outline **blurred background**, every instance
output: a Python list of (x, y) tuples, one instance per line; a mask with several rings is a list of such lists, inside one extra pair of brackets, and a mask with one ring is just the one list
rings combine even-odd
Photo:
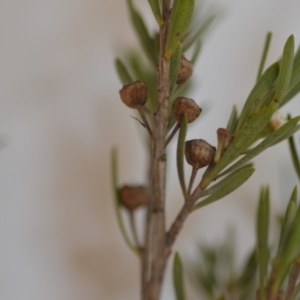
[[(12, 300), (54, 300), (139, 299), (139, 266), (136, 258), (126, 246), (119, 231), (114, 210), (111, 186), (110, 151), (114, 145), (119, 149), (120, 183), (142, 183), (145, 178), (146, 154), (132, 112), (120, 102), (118, 92), (121, 86), (114, 69), (114, 57), (121, 54), (123, 50), (138, 46), (130, 24), (124, 0), (1, 0), (0, 5), (0, 187), (0, 298)], [(187, 139), (202, 138), (212, 144), (216, 143), (215, 130), (226, 125), (233, 103), (240, 109), (254, 83), (266, 33), (272, 30), (273, 38), (267, 61), (268, 65), (278, 59), (288, 35), (294, 33), (297, 47), (300, 40), (300, 2), (296, 0), (280, 1), (261, 1), (216, 0), (205, 2), (221, 11), (220, 18), (205, 41), (200, 59), (195, 67), (196, 88), (189, 96), (206, 109), (200, 121), (189, 130)], [(281, 213), (293, 186), (297, 183), (286, 142), (264, 153), (255, 161), (256, 172), (246, 184), (229, 197), (196, 213), (191, 216), (175, 246), (186, 262), (194, 258), (198, 241), (212, 243), (221, 240), (228, 226), (236, 226), (237, 246), (237, 258), (241, 259), (254, 244), (254, 217), (260, 184), (269, 184), (271, 188), (272, 206), (275, 215)], [(168, 225), (172, 221), (182, 202), (175, 166), (174, 151), (170, 150), (168, 171)], [(152, 29), (156, 25), (146, 0), (134, 0)], [(289, 111), (294, 115), (300, 114), (299, 96), (281, 110), (284, 116)], [(169, 272), (165, 281), (162, 299), (174, 299)], [(197, 295), (189, 287), (189, 299), (198, 299)]]

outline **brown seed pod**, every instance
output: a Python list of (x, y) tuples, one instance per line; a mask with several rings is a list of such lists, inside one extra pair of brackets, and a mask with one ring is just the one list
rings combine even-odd
[(214, 159), (215, 163), (217, 163), (220, 159), (224, 152), (228, 146), (229, 145), (230, 133), (227, 129), (223, 128), (218, 128), (217, 133), (217, 137), (218, 141), (216, 153)]
[(188, 163), (194, 167), (192, 168), (199, 169), (206, 166), (210, 164), (210, 163), (214, 158), (215, 152), (215, 148), (205, 141), (201, 139), (197, 139), (199, 140), (194, 140), (186, 141), (185, 144), (185, 156)]
[(119, 189), (120, 197), (121, 204), (127, 209), (130, 211), (133, 211), (139, 207), (146, 205), (147, 205), (149, 197), (149, 192), (147, 188), (143, 186), (133, 186), (125, 185)]
[(146, 84), (142, 81), (139, 80), (129, 84), (125, 84), (119, 92), (120, 94), (121, 99), (124, 103), (126, 105), (131, 108), (137, 108), (138, 106), (142, 106), (146, 103), (147, 99), (147, 88)]
[(202, 110), (195, 102), (195, 101), (189, 98), (182, 97), (178, 97), (174, 102), (172, 108), (172, 115), (175, 120), (179, 122), (180, 122), (184, 114), (185, 113), (186, 113), (188, 122), (189, 123), (193, 122), (200, 114)]
[(191, 62), (187, 60), (184, 56), (182, 56), (180, 66), (180, 68), (177, 76), (176, 83), (179, 85), (184, 83), (192, 76), (193, 72), (193, 66)]

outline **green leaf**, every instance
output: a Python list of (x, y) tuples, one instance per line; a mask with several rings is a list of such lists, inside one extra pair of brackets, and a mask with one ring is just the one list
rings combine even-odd
[(294, 56), (294, 37), (292, 34), (288, 39), (284, 47), (283, 53), (280, 65), (280, 72), (278, 77), (278, 81), (275, 93), (275, 101), (279, 103), (276, 105), (279, 105), (282, 100), (287, 93), (289, 88), (291, 76), (292, 75)]
[(180, 70), (181, 61), (182, 51), (180, 43), (179, 42), (170, 60), (170, 68), (169, 72), (170, 84), (170, 92), (171, 94), (173, 90), (176, 83), (177, 78), (179, 70)]
[(297, 206), (297, 187), (296, 185), (292, 193), (286, 210), (283, 222), (281, 228), (280, 237), (275, 261), (276, 260), (278, 259), (282, 256), (287, 244), (287, 242), (289, 239), (291, 228), (295, 218)]
[(123, 237), (126, 243), (130, 249), (134, 252), (139, 255), (139, 249), (133, 245), (126, 231), (125, 227), (121, 213), (121, 208), (119, 192), (118, 187), (118, 170), (117, 155), (117, 151), (116, 149), (112, 149), (111, 154), (111, 161), (112, 179), (112, 183), (114, 196), (114, 200), (115, 208), (117, 216), (118, 223)]
[(216, 15), (214, 14), (209, 16), (204, 20), (204, 21), (199, 27), (197, 31), (189, 38), (184, 42), (183, 47), (183, 51), (185, 52), (194, 44), (198, 41), (199, 41), (200, 37), (204, 34), (211, 25), (216, 18)]
[(287, 135), (284, 135), (275, 142), (274, 145), (279, 143), (284, 140), (289, 138), (291, 136), (295, 134), (300, 128), (300, 124), (299, 124), (295, 126), (290, 130), (290, 131), (285, 134)]
[(242, 272), (237, 281), (238, 283), (243, 289), (248, 286), (251, 281), (255, 281), (256, 279), (257, 261), (257, 257), (256, 252), (255, 250), (251, 252), (245, 264)]
[[(223, 188), (227, 183), (222, 181), (220, 181), (214, 184), (214, 185), (207, 189), (203, 192), (202, 197), (203, 197), (216, 193), (218, 190)], [(234, 176), (236, 173), (241, 171), (241, 169), (250, 168), (248, 167), (253, 167), (253, 164), (247, 164), (241, 168), (237, 170), (236, 170), (230, 174), (230, 176)], [(229, 179), (228, 180), (229, 182)]]
[(238, 119), (237, 113), (237, 109), (235, 105), (234, 105), (228, 122), (226, 128), (231, 134), (233, 134), (236, 128)]
[(294, 168), (299, 179), (300, 179), (300, 162), (296, 147), (295, 145), (294, 138), (292, 135), (289, 139), (289, 146), (293, 163)]
[(253, 148), (247, 151), (247, 154), (230, 167), (223, 172), (223, 173), (219, 175), (222, 176), (231, 172), (237, 168), (240, 167), (255, 157), (267, 148), (272, 146), (280, 140), (287, 138), (293, 133), (292, 131), (300, 120), (300, 116), (292, 119), (280, 127), (280, 128), (273, 132), (259, 144)]
[(285, 104), (295, 96), (300, 90), (300, 47), (299, 47), (295, 55), (293, 67), (293, 69), (290, 82), (289, 89), (287, 93), (280, 104), (280, 106), (283, 106)]
[(208, 175), (204, 177), (200, 184), (200, 188), (205, 189), (210, 183), (225, 167), (231, 163), (251, 145), (261, 131), (267, 124), (271, 118), (275, 110), (274, 107), (264, 107), (260, 112), (252, 117), (241, 129), (238, 135), (234, 139), (220, 160)]
[(277, 291), (279, 289), (285, 277), (286, 277), (290, 267), (294, 260), (296, 259), (300, 252), (300, 206), (299, 204), (292, 226), (289, 239), (288, 238), (287, 244), (282, 254), (278, 270), (277, 275), (274, 282), (274, 287)]
[(266, 299), (265, 291), (265, 287), (267, 279), (267, 273), (269, 253), (268, 244), (268, 239), (269, 217), (269, 188), (268, 187), (261, 189), (261, 192), (258, 210), (257, 219), (256, 231), (257, 241), (258, 265), (259, 269), (259, 285), (261, 300)]
[(297, 64), (300, 60), (300, 45), (299, 45), (297, 50), (296, 51), (294, 59), (294, 64)]
[(293, 67), (290, 83), (289, 90), (297, 84), (300, 80), (300, 60), (299, 58), (296, 62), (296, 57), (295, 57), (293, 65)]
[(162, 26), (164, 23), (161, 12), (160, 5), (158, 0), (148, 0), (149, 3), (152, 10), (153, 14), (159, 25), (160, 26)]
[(133, 82), (133, 80), (126, 68), (126, 67), (120, 59), (116, 59), (115, 62), (115, 67), (117, 71), (119, 78), (122, 83), (123, 84), (127, 84)]
[(262, 57), (260, 63), (259, 69), (258, 71), (257, 80), (259, 79), (263, 71), (265, 63), (269, 48), (272, 37), (272, 33), (270, 32), (268, 32), (268, 34), (266, 36), (263, 52)]
[(242, 168), (231, 174), (229, 174), (226, 178), (221, 181), (220, 186), (214, 193), (199, 203), (194, 206), (193, 209), (194, 210), (198, 209), (204, 206), (212, 203), (224, 197), (232, 192), (242, 185), (245, 181), (246, 182), (253, 173), (255, 169), (252, 167), (248, 167), (246, 168)]
[(177, 168), (180, 184), (184, 198), (186, 201), (188, 194), (187, 196), (187, 191), (185, 182), (184, 169), (184, 161), (185, 145), (185, 141), (188, 123), (186, 114), (184, 114), (181, 121), (179, 135), (178, 134), (177, 153)]
[(268, 68), (258, 80), (249, 95), (245, 103), (238, 121), (238, 124), (236, 129), (236, 133), (238, 133), (254, 111), (256, 107), (272, 87), (276, 80), (278, 76), (279, 72), (279, 63), (276, 62)]
[(183, 300), (186, 298), (185, 295), (183, 277), (183, 269), (182, 262), (180, 256), (178, 252), (176, 252), (174, 257), (173, 266), (173, 283), (177, 300)]
[(139, 12), (135, 9), (133, 5), (132, 0), (127, 0), (127, 3), (130, 14), (132, 24), (134, 28), (139, 39), (141, 45), (144, 51), (149, 59), (152, 63), (152, 64), (156, 65), (158, 57), (158, 53), (156, 53), (154, 45), (155, 45), (154, 41), (150, 36), (147, 28)]
[(194, 0), (174, 0), (172, 11), (171, 21), (170, 28), (167, 40), (165, 52), (165, 57), (168, 61), (170, 59), (176, 48), (178, 43), (182, 38), (186, 31), (189, 26), (192, 16), (194, 8)]
[(292, 87), (285, 96), (282, 101), (281, 100), (280, 106), (282, 106), (288, 102), (295, 96), (299, 93), (300, 89), (300, 81)]
[(190, 60), (193, 65), (196, 63), (199, 56), (201, 52), (202, 46), (202, 44), (200, 40), (198, 41), (197, 41), (195, 46), (194, 49), (191, 59), (192, 60)]

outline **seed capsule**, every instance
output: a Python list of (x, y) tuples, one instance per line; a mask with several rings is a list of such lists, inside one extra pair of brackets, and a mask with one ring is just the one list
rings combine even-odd
[(126, 105), (131, 108), (136, 108), (145, 104), (147, 100), (147, 87), (145, 83), (139, 80), (129, 84), (125, 84), (120, 91), (120, 95), (121, 99), (124, 103)]
[(192, 76), (193, 70), (193, 66), (191, 62), (187, 60), (183, 55), (181, 58), (179, 73), (178, 72), (176, 83), (179, 85), (184, 83)]
[(215, 148), (205, 141), (201, 139), (197, 139), (199, 140), (194, 140), (186, 141), (185, 144), (185, 156), (188, 163), (194, 167), (192, 168), (199, 169), (208, 165), (209, 165), (214, 158), (215, 152)]
[(217, 137), (218, 141), (216, 153), (214, 159), (215, 163), (217, 163), (220, 159), (222, 155), (228, 146), (229, 145), (230, 133), (227, 129), (223, 128), (219, 128), (217, 131)]
[(182, 97), (178, 97), (174, 102), (172, 108), (172, 115), (175, 120), (179, 122), (180, 122), (184, 114), (184, 112), (187, 116), (188, 123), (190, 123), (194, 121), (200, 114), (202, 110), (195, 102), (194, 100), (188, 98)]
[(149, 192), (147, 188), (143, 186), (130, 186), (126, 185), (122, 187), (121, 187), (119, 191), (120, 195), (120, 200), (123, 206), (130, 211), (133, 211), (138, 208), (142, 206), (147, 205), (149, 197)]

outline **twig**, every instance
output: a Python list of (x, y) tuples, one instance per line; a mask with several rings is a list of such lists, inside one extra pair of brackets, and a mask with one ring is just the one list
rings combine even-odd
[(189, 196), (191, 194), (191, 190), (195, 179), (198, 171), (199, 170), (193, 167), (191, 175), (189, 184), (187, 193), (188, 193)]
[(142, 269), (143, 284), (142, 289), (142, 299), (155, 300), (159, 299), (162, 283), (164, 267), (164, 257), (163, 257), (165, 245), (165, 173), (166, 169), (165, 140), (168, 116), (169, 94), (169, 72), (170, 62), (164, 59), (164, 54), (170, 19), (170, 14), (171, 0), (164, 0), (162, 12), (164, 21), (164, 25), (160, 29), (160, 50), (158, 68), (157, 110), (153, 117), (153, 140), (152, 138), (151, 168), (152, 172), (151, 177), (151, 200), (148, 209), (148, 215), (146, 227), (146, 238), (144, 255), (142, 261), (143, 264)]
[(166, 262), (171, 252), (172, 245), (173, 245), (178, 235), (181, 230), (186, 219), (192, 210), (193, 207), (197, 200), (200, 198), (203, 191), (197, 192), (197, 198), (195, 193), (184, 203), (181, 209), (172, 225), (166, 235), (166, 239), (165, 258)]

